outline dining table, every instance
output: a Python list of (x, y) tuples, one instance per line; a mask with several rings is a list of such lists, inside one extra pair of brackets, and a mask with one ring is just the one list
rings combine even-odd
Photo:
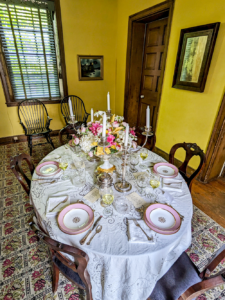
[[(191, 244), (191, 223), (193, 212), (193, 207), (191, 195), (187, 185), (179, 172), (176, 179), (182, 180), (182, 187), (180, 191), (172, 190), (166, 192), (170, 197), (170, 204), (182, 217), (182, 222), (179, 230), (174, 234), (170, 235), (166, 235), (155, 233), (154, 238), (154, 242), (150, 243), (146, 242), (130, 242), (128, 236), (127, 231), (127, 220), (132, 219), (140, 220), (142, 217), (140, 210), (137, 210), (131, 202), (129, 212), (126, 214), (119, 213), (112, 203), (112, 215), (104, 215), (104, 208), (100, 203), (100, 198), (93, 203), (84, 198), (88, 192), (97, 187), (95, 175), (99, 162), (92, 162), (88, 160), (86, 154), (78, 155), (72, 151), (67, 144), (56, 149), (47, 155), (42, 161), (54, 160), (66, 154), (69, 160), (69, 165), (65, 173), (69, 176), (67, 180), (60, 180), (61, 172), (54, 176), (55, 180), (51, 181), (40, 177), (34, 172), (31, 184), (30, 200), (33, 205), (38, 221), (50, 237), (62, 243), (76, 247), (87, 253), (89, 260), (87, 267), (92, 287), (92, 296), (94, 300), (131, 300), (129, 299), (142, 300), (147, 299), (151, 294), (157, 282), (170, 268), (180, 256)], [(95, 221), (100, 215), (102, 217), (99, 223), (102, 227), (102, 231), (94, 237), (90, 245), (84, 244), (80, 245), (80, 240), (85, 236), (86, 232), (75, 235), (69, 235), (60, 230), (57, 220), (57, 216), (46, 217), (46, 210), (47, 204), (49, 197), (69, 195), (71, 204), (81, 201), (91, 207), (94, 212)], [(146, 191), (146, 194), (141, 196), (146, 202), (150, 204), (156, 201), (160, 203), (166, 203), (165, 194), (161, 186), (158, 188), (153, 189), (149, 186)], [(78, 160), (83, 160), (85, 165), (85, 171), (86, 183), (82, 186), (76, 186), (73, 181), (74, 166)], [(126, 195), (134, 192), (139, 193), (137, 184), (137, 180), (133, 173), (129, 172), (129, 166), (126, 175), (126, 180), (132, 184), (132, 190), (124, 194)], [(166, 162), (166, 160), (152, 151), (148, 151), (148, 156), (144, 163), (154, 162)], [(113, 154), (110, 159), (111, 163), (117, 165), (122, 163), (121, 155), (117, 154)], [(122, 194), (114, 189), (114, 200)], [(138, 172), (145, 172), (146, 170), (141, 169), (140, 164), (136, 167)], [(118, 180), (115, 172), (112, 177), (114, 184)]]

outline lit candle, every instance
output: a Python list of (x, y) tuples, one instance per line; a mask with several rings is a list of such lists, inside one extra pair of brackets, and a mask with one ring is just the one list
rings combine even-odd
[(103, 124), (102, 137), (105, 137), (106, 135), (106, 114), (104, 111), (103, 118)]
[(110, 108), (110, 94), (108, 91), (107, 96), (107, 109), (109, 112)]
[(93, 109), (91, 109), (91, 122), (93, 122)]
[(150, 110), (149, 106), (147, 106), (146, 113), (146, 127), (149, 128), (150, 126)]
[(129, 126), (127, 123), (126, 128), (125, 137), (125, 141), (124, 146), (127, 146), (128, 144), (129, 128)]
[(68, 101), (69, 106), (70, 116), (71, 116), (75, 115), (73, 114), (72, 103), (70, 99), (70, 97)]

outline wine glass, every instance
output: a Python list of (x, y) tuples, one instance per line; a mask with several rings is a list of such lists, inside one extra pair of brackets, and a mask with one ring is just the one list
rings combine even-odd
[(103, 213), (105, 216), (109, 216), (112, 215), (112, 209), (111, 204), (113, 203), (114, 199), (114, 194), (111, 186), (109, 187), (100, 188), (99, 191), (100, 195), (102, 199), (100, 204), (104, 207)]
[(132, 173), (137, 172), (139, 171), (135, 168), (136, 164), (137, 166), (139, 162), (139, 157), (138, 153), (132, 153), (130, 156), (130, 162), (131, 168), (130, 170)]
[[(148, 151), (149, 153), (148, 149), (144, 148), (143, 147), (140, 151), (140, 156), (142, 159), (143, 162), (148, 156)], [(140, 164), (140, 168), (142, 169), (146, 169), (147, 168), (147, 164)]]
[(63, 156), (63, 158), (62, 156), (59, 163), (59, 167), (63, 170), (63, 175), (61, 177), (62, 180), (66, 180), (70, 178), (66, 175), (65, 174), (65, 170), (67, 169), (68, 165), (68, 158), (67, 156)]
[(145, 188), (147, 187), (148, 181), (148, 176), (145, 174), (140, 174), (137, 178), (137, 184), (139, 188), (139, 193), (144, 196), (145, 196), (146, 192), (145, 194)]
[(119, 212), (121, 214), (128, 214), (130, 211), (130, 207), (128, 203), (128, 201), (125, 196), (120, 196), (115, 199), (114, 204), (113, 204), (117, 212)]
[(153, 189), (154, 189), (160, 186), (160, 177), (159, 175), (155, 173), (151, 173), (150, 178), (150, 184)]

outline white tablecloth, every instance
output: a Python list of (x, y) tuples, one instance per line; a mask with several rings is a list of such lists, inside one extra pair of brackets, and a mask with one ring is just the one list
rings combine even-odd
[[(156, 283), (168, 270), (183, 252), (187, 249), (191, 242), (191, 221), (193, 210), (191, 195), (185, 182), (183, 182), (182, 188), (182, 192), (169, 191), (173, 199), (172, 205), (184, 218), (180, 230), (175, 234), (166, 236), (166, 235), (155, 234), (157, 239), (156, 244), (140, 243), (128, 243), (126, 218), (139, 218), (140, 216), (131, 203), (131, 210), (129, 215), (122, 215), (118, 213), (113, 208), (113, 215), (109, 217), (103, 216), (100, 222), (103, 228), (101, 232), (94, 238), (89, 246), (85, 245), (81, 246), (78, 241), (87, 233), (76, 235), (68, 235), (63, 233), (59, 228), (57, 224), (56, 217), (46, 218), (46, 204), (49, 197), (53, 195), (69, 195), (71, 199), (71, 203), (81, 200), (90, 206), (95, 210), (95, 219), (102, 214), (103, 210), (99, 200), (93, 204), (82, 198), (85, 192), (83, 188), (75, 188), (69, 180), (65, 181), (61, 181), (51, 184), (42, 184), (38, 181), (32, 181), (31, 196), (31, 200), (40, 219), (44, 228), (49, 234), (53, 238), (61, 242), (80, 248), (88, 254), (89, 258), (89, 262), (87, 268), (91, 279), (93, 300), (131, 300), (129, 299), (141, 300), (148, 299)], [(93, 185), (93, 174), (96, 164), (92, 163), (86, 161), (86, 185)], [(70, 155), (72, 162), (72, 151), (63, 146), (50, 153), (61, 155), (66, 152)], [(152, 152), (149, 152), (148, 160), (155, 162), (161, 162), (165, 160)], [(131, 172), (128, 179), (133, 185), (132, 191), (136, 191), (136, 182)], [(159, 203), (163, 196), (160, 189), (156, 189), (152, 191), (157, 194), (157, 199)], [(148, 203), (154, 202), (149, 197), (143, 197)], [(122, 194), (115, 191), (115, 197)], [(179, 173), (178, 178), (183, 180)], [(36, 173), (32, 178), (37, 178)], [(118, 163), (118, 157), (114, 160)], [(142, 171), (139, 167), (137, 171)]]

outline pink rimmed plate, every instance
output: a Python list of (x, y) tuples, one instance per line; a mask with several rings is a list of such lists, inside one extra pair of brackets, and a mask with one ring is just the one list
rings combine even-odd
[(167, 235), (171, 235), (176, 233), (180, 230), (178, 229), (175, 231), (166, 231), (160, 230), (151, 225), (147, 220), (145, 216), (144, 217), (144, 221), (149, 228), (156, 232), (160, 234)]
[(175, 166), (169, 163), (166, 163), (162, 162), (164, 163), (159, 163), (155, 164), (153, 168), (154, 172), (158, 174), (162, 177), (167, 178), (173, 178), (177, 176), (178, 174), (178, 168)]
[(61, 170), (59, 167), (59, 163), (55, 161), (47, 161), (40, 164), (36, 167), (36, 173), (39, 177), (40, 176), (46, 177), (58, 174)]
[(180, 227), (181, 223), (181, 219), (180, 216), (177, 211), (170, 206), (169, 206), (165, 204), (158, 203), (153, 204), (149, 205), (144, 214), (145, 218), (150, 225), (156, 229), (165, 232), (170, 232), (177, 231)]
[(74, 203), (76, 204), (69, 205), (66, 207), (59, 213), (58, 218), (58, 223), (59, 227), (63, 232), (68, 234), (73, 235), (79, 234), (89, 229), (93, 223), (94, 219), (94, 215), (93, 211), (88, 205), (81, 203)]

